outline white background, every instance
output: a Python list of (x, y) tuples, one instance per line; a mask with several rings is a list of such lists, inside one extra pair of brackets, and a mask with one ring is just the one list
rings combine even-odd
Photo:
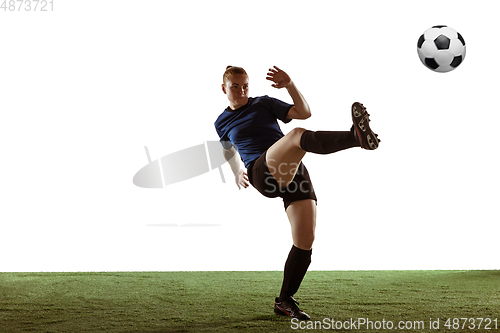
[[(212, 123), (228, 104), (220, 86), (226, 65), (244, 66), (250, 76), (250, 96), (267, 94), (291, 102), (286, 90), (275, 90), (265, 78), (268, 67), (276, 65), (288, 72), (311, 106), (313, 116), (305, 121), (295, 120), (281, 127), (284, 133), (298, 126), (313, 130), (348, 130), (351, 125), (350, 106), (355, 100), (364, 103), (372, 117), (371, 125), (383, 141), (377, 152), (354, 149), (327, 156), (307, 154), (305, 160), (318, 196), (317, 233), (310, 270), (407, 269), (499, 269), (497, 258), (499, 186), (498, 83), (499, 30), (495, 1), (335, 1), (85, 1), (55, 1), (53, 12), (0, 12), (1, 49), (0, 96), (1, 187), (0, 232), (0, 271), (231, 270), (281, 270), (292, 243), (289, 225), (280, 199), (265, 199), (254, 188), (238, 191), (228, 164), (222, 166), (227, 183), (223, 184), (217, 170), (164, 189), (143, 189), (132, 184), (133, 175), (148, 162), (144, 147), (148, 147), (153, 159), (218, 138)], [(445, 24), (459, 30), (467, 43), (467, 58), (457, 70), (445, 74), (435, 73), (422, 66), (416, 51), (417, 39), (428, 27)]]

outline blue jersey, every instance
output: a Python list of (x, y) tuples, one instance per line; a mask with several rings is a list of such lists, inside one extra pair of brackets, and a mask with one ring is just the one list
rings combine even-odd
[(228, 149), (234, 146), (240, 155), (247, 169), (249, 164), (256, 159), (284, 135), (277, 122), (278, 119), (285, 123), (291, 122), (286, 117), (292, 105), (266, 95), (260, 97), (250, 98), (246, 105), (235, 110), (232, 110), (228, 107), (217, 119), (214, 125), (224, 148)]

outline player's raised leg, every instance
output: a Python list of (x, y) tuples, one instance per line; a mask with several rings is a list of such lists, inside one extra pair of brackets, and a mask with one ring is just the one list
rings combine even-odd
[(359, 101), (352, 104), (351, 112), (353, 125), (349, 131), (312, 131), (301, 128), (295, 128), (286, 135), (272, 145), (268, 150), (266, 156), (266, 162), (271, 173), (281, 187), (286, 187), (293, 179), (300, 163), (306, 152), (311, 152), (319, 154), (328, 154), (354, 147), (361, 147), (368, 150), (373, 150), (378, 148), (379, 142), (378, 135), (372, 131), (369, 124), (370, 119), (365, 107)]

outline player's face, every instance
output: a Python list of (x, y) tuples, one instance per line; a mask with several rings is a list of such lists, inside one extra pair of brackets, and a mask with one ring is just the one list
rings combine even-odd
[(232, 75), (223, 87), (223, 91), (227, 96), (230, 103), (230, 108), (234, 109), (238, 108), (247, 104), (248, 102), (249, 81), (248, 76), (244, 75)]

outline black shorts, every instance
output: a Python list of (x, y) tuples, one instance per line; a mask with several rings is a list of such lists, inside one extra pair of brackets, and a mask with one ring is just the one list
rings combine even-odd
[(317, 201), (313, 186), (306, 168), (302, 162), (301, 162), (291, 183), (285, 188), (280, 188), (278, 183), (269, 170), (266, 161), (266, 151), (261, 156), (249, 164), (247, 172), (250, 183), (263, 195), (270, 198), (280, 197), (283, 199), (285, 211), (292, 202), (301, 200), (310, 199)]

